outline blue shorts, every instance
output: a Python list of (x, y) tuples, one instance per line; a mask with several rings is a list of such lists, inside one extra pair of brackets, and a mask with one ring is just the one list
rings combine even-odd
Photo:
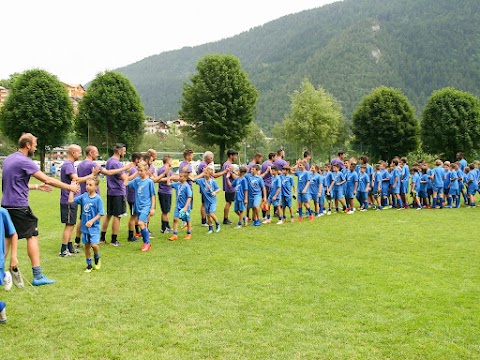
[(319, 202), (319, 198), (318, 193), (316, 194), (310, 194), (311, 198), (311, 200), (312, 200), (317, 203)]
[(339, 189), (333, 189), (332, 194), (332, 199), (342, 199), (344, 196), (343, 189), (341, 188), (337, 188)]
[(310, 202), (311, 198), (310, 193), (304, 193), (306, 194), (298, 193), (297, 200), (297, 202), (307, 203)]
[(467, 190), (467, 194), (470, 195), (475, 195), (477, 190), (479, 189), (475, 188), (472, 188), (468, 187)]
[(400, 185), (398, 185), (394, 188), (392, 188), (392, 194), (397, 195), (395, 194), (400, 194)]
[(138, 218), (138, 220), (147, 223), (148, 221), (148, 217), (150, 212), (150, 208), (148, 211), (142, 211), (138, 213), (135, 213), (135, 214)]
[(418, 196), (423, 199), (426, 198), (427, 198), (427, 192), (425, 191), (419, 191)]
[(276, 207), (281, 205), (281, 201), (278, 197), (276, 200), (274, 200), (271, 198), (269, 198), (268, 201), (268, 203), (275, 207)]
[(290, 207), (288, 208), (292, 208), (292, 197), (286, 197), (282, 196), (282, 204), (283, 208)]
[[(180, 218), (179, 213), (179, 211), (183, 208), (179, 209), (176, 207), (175, 206), (174, 214), (174, 218), (180, 219), (178, 218)], [(188, 211), (189, 215), (188, 215), (186, 220), (183, 220), (189, 222), (190, 220), (190, 210)]]
[(85, 246), (87, 244), (98, 245), (100, 241), (100, 233), (96, 234), (82, 234), (82, 242)]
[(353, 190), (351, 191), (347, 191), (345, 195), (346, 198), (349, 199), (353, 199), (355, 197), (353, 191)]
[(444, 189), (441, 187), (432, 186), (432, 188), (433, 192), (439, 194), (439, 195), (443, 194)]
[(403, 181), (400, 186), (400, 194), (408, 194), (408, 182), (404, 183)]
[(381, 193), (382, 197), (388, 197), (390, 194), (389, 187), (382, 187)]
[(245, 201), (241, 201), (235, 200), (234, 203), (234, 212), (242, 212), (246, 210), (246, 206), (244, 202)]
[(1, 287), (4, 283), (4, 281), (5, 273), (3, 268), (0, 268), (0, 285)]
[(205, 213), (207, 214), (211, 214), (216, 212), (216, 202), (212, 203), (205, 201), (204, 203), (205, 209)]
[(261, 203), (262, 198), (261, 195), (257, 195), (252, 198), (250, 196), (248, 199), (248, 208), (259, 207)]
[(457, 188), (453, 189), (451, 187), (448, 191), (448, 194), (451, 195), (459, 195), (459, 189), (455, 189)]
[(362, 192), (358, 191), (357, 193), (357, 197), (358, 201), (362, 204), (366, 201), (368, 196), (367, 192)]

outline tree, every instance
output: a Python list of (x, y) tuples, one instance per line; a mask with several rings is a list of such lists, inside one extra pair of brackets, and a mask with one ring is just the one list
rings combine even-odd
[(142, 140), (144, 129), (144, 119), (143, 106), (137, 92), (129, 80), (119, 73), (111, 71), (98, 74), (92, 82), (79, 106), (79, 112), (76, 123), (76, 130), (78, 134), (86, 138), (89, 144), (102, 144), (108, 150), (116, 143), (122, 143), (126, 145), (128, 149), (135, 150)]
[(419, 144), (419, 125), (414, 113), (415, 111), (404, 94), (400, 90), (383, 86), (375, 89), (368, 95), (363, 98), (353, 115), (353, 131), (355, 138), (355, 143), (360, 146), (362, 151), (377, 159), (390, 159), (397, 155), (405, 155), (411, 151), (416, 150)]
[(292, 97), (291, 108), (290, 114), (284, 119), (285, 132), (288, 140), (300, 147), (308, 147), (314, 153), (328, 153), (331, 148), (336, 142), (339, 135), (340, 125), (343, 125), (344, 119), (340, 105), (332, 95), (320, 87), (317, 90), (308, 80), (304, 80), (299, 91), (295, 91)]
[(480, 106), (478, 98), (467, 92), (460, 91), (452, 88), (444, 88), (433, 93), (427, 103), (422, 115), (422, 127), (421, 131), (423, 146), (426, 151), (435, 154), (444, 155), (446, 159), (456, 160), (456, 152), (462, 151), (468, 156), (473, 156), (480, 147)]
[(23, 132), (30, 132), (38, 138), (37, 147), (40, 158), (41, 169), (44, 170), (44, 164), (46, 148), (63, 145), (66, 138), (71, 130), (74, 113), (72, 104), (65, 87), (55, 76), (43, 70), (34, 69), (25, 71), (11, 82), (10, 93), (0, 111), (0, 125), (3, 132), (10, 140), (16, 143)]
[(214, 144), (218, 145), (220, 162), (223, 162), (224, 154), (227, 147), (233, 147), (243, 140), (247, 134), (248, 125), (252, 122), (256, 108), (258, 93), (247, 74), (242, 68), (239, 60), (231, 55), (214, 54), (205, 56), (197, 63), (196, 72), (190, 79), (190, 84), (184, 84), (182, 95), (183, 99), (179, 116), (189, 124), (181, 131), (186, 131), (197, 144), (208, 146)]
[(248, 163), (253, 158), (254, 154), (258, 152), (263, 154), (266, 158), (268, 151), (268, 142), (266, 137), (261, 128), (257, 124), (252, 122), (248, 127), (248, 132), (244, 141), (244, 147), (243, 151), (238, 151), (242, 154), (243, 162)]

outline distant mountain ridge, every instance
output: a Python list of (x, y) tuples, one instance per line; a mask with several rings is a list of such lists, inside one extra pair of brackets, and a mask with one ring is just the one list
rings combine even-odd
[(260, 92), (256, 122), (267, 131), (277, 122), (281, 121), (289, 110), (291, 92), (299, 88), (302, 80), (307, 77), (315, 86), (320, 85), (340, 100), (345, 115), (349, 118), (360, 100), (375, 87), (385, 85), (402, 89), (419, 112), (434, 89), (450, 86), (480, 95), (480, 0), (345, 0), (314, 9), (286, 16), (227, 39), (194, 47), (189, 47), (152, 56), (117, 70), (129, 78), (140, 93), (146, 113), (161, 118), (176, 117), (180, 106), (182, 86), (194, 71), (197, 60), (209, 53), (228, 53), (237, 56)]

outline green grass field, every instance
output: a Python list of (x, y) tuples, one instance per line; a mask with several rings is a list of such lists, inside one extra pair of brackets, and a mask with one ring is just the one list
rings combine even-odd
[[(8, 303), (8, 323), (0, 328), (0, 359), (409, 359), (480, 359), (480, 285), (478, 223), (480, 209), (435, 210), (373, 211), (351, 215), (337, 214), (310, 222), (265, 225), (234, 230), (232, 226), (224, 226), (219, 234), (205, 235), (206, 229), (199, 226), (198, 197), (195, 202), (193, 240), (170, 242), (160, 232), (160, 213), (152, 219), (153, 251), (140, 253), (141, 244), (126, 243), (126, 219), (122, 220), (120, 239), (125, 245), (119, 248), (101, 246), (102, 270), (84, 274), (85, 261), (83, 253), (71, 258), (58, 258), (62, 228), (59, 218), (59, 192), (56, 188), (53, 193), (31, 192), (30, 199), (33, 210), (39, 218), (42, 266), (46, 275), (56, 280), (56, 284), (37, 288), (13, 289), (8, 293), (1, 290), (0, 298)], [(20, 244), (20, 267), (28, 280), (32, 278), (24, 240)], [(217, 214), (221, 215), (224, 201), (219, 201)]]

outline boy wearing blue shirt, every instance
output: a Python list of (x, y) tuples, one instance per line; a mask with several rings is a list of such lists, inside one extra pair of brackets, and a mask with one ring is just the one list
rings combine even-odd
[(142, 161), (137, 166), (139, 176), (130, 181), (126, 182), (126, 186), (129, 188), (133, 188), (135, 192), (135, 200), (133, 210), (134, 217), (137, 221), (140, 228), (143, 240), (143, 243), (141, 251), (144, 252), (151, 250), (151, 246), (149, 236), (149, 232), (147, 226), (149, 219), (149, 217), (154, 215), (156, 203), (155, 200), (156, 196), (154, 183), (148, 176), (149, 166), (146, 162)]
[(478, 189), (478, 184), (472, 171), (475, 167), (474, 164), (471, 164), (465, 168), (464, 173), (465, 171), (464, 181), (465, 185), (467, 188), (467, 193), (470, 207), (472, 208), (475, 207), (475, 196), (476, 192)]
[(380, 164), (376, 164), (374, 170), (375, 168), (374, 174), (373, 189), (374, 197), (377, 207), (378, 211), (383, 209), (382, 201), (382, 185), (383, 175), (382, 173)]
[(291, 175), (291, 170), (289, 166), (285, 166), (282, 170), (282, 175), (280, 176), (282, 184), (282, 199), (281, 199), (283, 215), (283, 222), (286, 222), (286, 208), (288, 207), (290, 211), (291, 222), (294, 222), (294, 217), (292, 207), (292, 197), (296, 198), (294, 194), (295, 192), (295, 183), (293, 178)]
[(328, 208), (327, 215), (331, 215), (332, 201), (330, 192), (329, 188), (332, 183), (334, 179), (331, 165), (332, 164), (328, 163), (324, 165), (324, 185), (323, 183), (324, 191), (324, 195), (328, 203)]
[[(279, 220), (276, 224), (280, 225), (283, 224), (283, 217), (282, 212), (281, 201), (282, 193), (281, 195), (282, 185), (281, 179), (279, 175), (278, 167), (275, 165), (271, 167), (272, 180), (271, 183), (271, 189), (270, 193), (268, 197), (268, 204), (273, 206), (277, 212)], [(263, 222), (264, 224), (271, 223), (270, 210), (267, 213), (267, 219)]]
[[(235, 229), (239, 229), (243, 226), (247, 226), (247, 217), (243, 215), (246, 210), (246, 206), (248, 203), (248, 184), (245, 175), (247, 172), (247, 167), (243, 166), (239, 166), (239, 176), (231, 182), (230, 186), (235, 188), (234, 211), (239, 217), (238, 223)], [(230, 172), (227, 175), (227, 181), (230, 182)]]
[(202, 195), (204, 201), (205, 213), (206, 213), (209, 230), (208, 230), (207, 234), (213, 234), (213, 221), (215, 221), (216, 227), (216, 233), (220, 232), (221, 227), (217, 217), (215, 213), (216, 209), (217, 198), (216, 196), (220, 189), (218, 185), (212, 176), (213, 171), (212, 168), (208, 166), (204, 168), (202, 173), (198, 175), (195, 179), (195, 183), (200, 186), (200, 191)]
[(459, 180), (457, 175), (458, 165), (454, 163), (450, 165), (449, 173), (448, 171), (447, 176), (449, 183), (449, 190), (447, 200), (447, 207), (450, 208), (454, 207), (458, 209), (460, 202), (459, 194), (460, 196), (459, 184)]
[(393, 179), (392, 190), (392, 197), (396, 199), (397, 205), (397, 209), (403, 209), (403, 204), (400, 193), (401, 183), (401, 166), (400, 168), (398, 159), (393, 159), (391, 165), (393, 168), (391, 175)]
[(357, 164), (355, 162), (351, 162), (349, 166), (349, 169), (347, 174), (346, 189), (346, 197), (348, 204), (348, 209), (347, 214), (353, 214), (354, 212), (354, 200), (356, 196), (358, 187), (358, 175), (356, 171), (355, 170)]
[(296, 166), (293, 168), (298, 170), (294, 172), (298, 179), (298, 185), (297, 204), (299, 215), (298, 221), (303, 221), (303, 206), (305, 206), (308, 215), (311, 221), (315, 220), (311, 211), (309, 202), (311, 198), (308, 190), (310, 185), (310, 172), (305, 170), (305, 160), (298, 160)]
[(193, 194), (192, 189), (187, 182), (188, 177), (189, 179), (189, 174), (188, 170), (186, 171), (181, 171), (179, 175), (179, 182), (170, 182), (170, 173), (167, 174), (167, 185), (169, 185), (176, 190), (176, 202), (174, 210), (174, 216), (173, 235), (169, 239), (170, 241), (174, 241), (178, 240), (178, 226), (179, 218), (186, 222), (187, 226), (187, 232), (184, 240), (189, 240), (192, 238), (191, 233), (191, 225), (190, 214), (192, 198)]
[(336, 212), (339, 212), (339, 208), (338, 203), (341, 203), (344, 211), (346, 210), (346, 206), (344, 198), (343, 189), (343, 185), (346, 181), (345, 175), (340, 171), (340, 165), (336, 163), (333, 167), (333, 180), (329, 187), (329, 191), (332, 197), (335, 201)]
[[(85, 270), (86, 273), (90, 273), (93, 269), (100, 270), (101, 266), (99, 247), (100, 239), (100, 220), (103, 215), (104, 217), (104, 208), (102, 199), (97, 192), (99, 180), (95, 178), (89, 178), (86, 182), (86, 192), (81, 195), (74, 198), (74, 193), (70, 191), (69, 198), (69, 202), (75, 202), (75, 204), (80, 205), (81, 211), (81, 229), (82, 239), (85, 249), (86, 262), (87, 266)], [(91, 249), (93, 249), (94, 255), (94, 264), (92, 264)]]
[(408, 189), (410, 174), (410, 170), (407, 162), (407, 158), (403, 156), (400, 160), (401, 168), (401, 177), (400, 192), (405, 209), (409, 207), (408, 196)]
[(417, 206), (417, 210), (421, 210), (422, 208), (419, 195), (420, 187), (420, 178), (419, 169), (415, 167), (414, 167), (410, 170), (411, 176), (412, 174), (411, 188), (411, 192), (413, 199)]
[(425, 206), (428, 208), (430, 208), (429, 198), (427, 192), (427, 188), (430, 178), (429, 180), (429, 176), (427, 173), (428, 168), (424, 165), (423, 164), (421, 171), (420, 179), (420, 183), (419, 196), (422, 201), (423, 206)]
[(266, 192), (265, 185), (263, 179), (259, 174), (261, 169), (260, 165), (254, 165), (251, 169), (251, 174), (245, 174), (248, 186), (248, 206), (252, 211), (253, 222), (253, 226), (261, 226), (260, 215), (260, 206), (262, 199), (266, 202)]
[(310, 195), (313, 201), (314, 206), (315, 216), (319, 217), (320, 215), (320, 200), (322, 188), (322, 178), (320, 174), (318, 172), (318, 165), (315, 165), (313, 163), (310, 169), (311, 175), (311, 180), (309, 188)]
[(443, 202), (442, 197), (444, 189), (443, 190), (444, 182), (444, 178), (445, 174), (442, 161), (438, 159), (435, 162), (436, 167), (432, 171), (431, 177), (432, 183), (432, 193), (433, 195), (432, 208), (443, 208)]
[(368, 207), (368, 195), (370, 188), (370, 176), (366, 173), (367, 167), (367, 165), (363, 164), (360, 167), (360, 172), (358, 186), (358, 201), (359, 201), (361, 205), (361, 210), (359, 211), (367, 211)]

